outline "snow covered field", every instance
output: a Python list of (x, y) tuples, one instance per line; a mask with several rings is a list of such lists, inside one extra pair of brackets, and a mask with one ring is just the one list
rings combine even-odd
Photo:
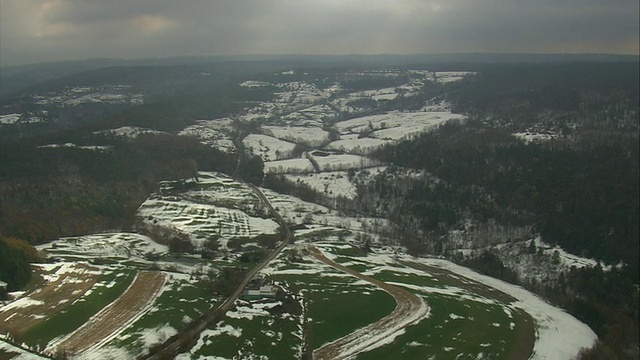
[(27, 124), (40, 123), (45, 121), (45, 119), (41, 117), (32, 115), (24, 115), (15, 113), (11, 113), (13, 114), (0, 115), (0, 125), (6, 125)]
[(468, 76), (476, 74), (474, 72), (458, 71), (450, 71), (446, 72), (436, 72), (433, 77), (437, 82), (445, 84), (448, 83), (459, 81), (463, 79)]
[(228, 118), (220, 118), (222, 119), (206, 120), (198, 120), (195, 125), (189, 126), (179, 132), (179, 135), (195, 137), (199, 139), (202, 143), (226, 152), (231, 152), (235, 151), (235, 146), (230, 135), (234, 129), (232, 125), (233, 120)]
[(386, 144), (387, 144), (391, 141), (374, 138), (364, 137), (366, 138), (358, 138), (358, 135), (352, 134), (348, 134), (346, 135), (342, 135), (340, 140), (334, 141), (329, 144), (325, 147), (327, 149), (343, 151), (349, 153), (366, 155)]
[(144, 95), (137, 93), (133, 93), (130, 86), (122, 85), (115, 85), (111, 86), (102, 86), (96, 87), (82, 86), (78, 86), (59, 92), (49, 93), (45, 95), (33, 95), (34, 104), (45, 105), (54, 105), (62, 107), (69, 106), (76, 106), (89, 103), (124, 104), (129, 104), (136, 105), (144, 103)]
[(65, 258), (76, 257), (80, 260), (88, 260), (94, 258), (135, 259), (140, 261), (150, 254), (163, 254), (168, 252), (167, 246), (158, 244), (146, 236), (133, 233), (106, 233), (104, 234), (97, 234), (74, 237), (62, 238), (57, 241), (38, 246), (38, 250), (44, 250), (51, 256), (55, 256), (59, 254)]
[[(234, 238), (250, 238), (263, 234), (276, 234), (280, 226), (273, 220), (259, 216), (265, 212), (258, 198), (248, 186), (221, 174), (215, 173), (201, 173), (201, 182), (192, 184), (193, 188), (186, 190), (176, 190), (176, 186), (180, 186), (180, 182), (163, 182), (161, 188), (158, 193), (154, 194), (142, 204), (138, 210), (138, 215), (148, 227), (160, 227), (179, 234), (184, 234), (188, 236), (194, 245), (198, 248), (208, 239), (212, 237), (221, 237), (220, 244), (225, 247), (227, 239)], [(252, 211), (255, 215), (247, 213)]]
[(290, 157), (296, 145), (296, 144), (269, 136), (260, 134), (249, 134), (243, 141), (244, 147), (253, 154), (261, 157), (265, 162), (279, 160)]
[(288, 180), (297, 183), (301, 183), (309, 186), (319, 192), (331, 196), (340, 196), (350, 198), (354, 198), (356, 191), (354, 184), (348, 179), (347, 171), (335, 171), (333, 172), (324, 172), (320, 174), (312, 173), (301, 175), (295, 175), (289, 174), (285, 176)]
[(527, 132), (518, 132), (511, 135), (521, 140), (526, 144), (533, 143), (537, 143), (549, 141), (556, 138), (558, 138), (561, 136), (559, 134), (549, 133)]
[(38, 148), (47, 149), (70, 148), (85, 150), (96, 151), (111, 151), (113, 147), (109, 146), (80, 146), (73, 143), (65, 143), (63, 144), (51, 144), (39, 146)]
[(279, 119), (284, 120), (284, 125), (294, 126), (321, 127), (325, 121), (333, 119), (338, 115), (333, 108), (325, 104), (324, 104), (307, 107), (283, 116)]
[[(331, 196), (335, 197), (339, 196), (349, 198), (353, 198), (356, 194), (356, 188), (354, 183), (349, 179), (347, 171), (327, 171), (320, 173), (294, 174), (288, 174), (284, 177), (293, 182), (307, 185), (319, 192)], [(361, 171), (356, 171), (354, 177), (365, 177), (374, 176), (384, 170), (387, 167), (375, 167), (371, 168), (367, 168), (368, 175)]]
[(463, 115), (446, 112), (404, 112), (395, 111), (384, 114), (367, 116), (348, 120), (336, 123), (336, 127), (341, 134), (359, 134), (365, 132), (371, 132), (370, 137), (383, 140), (399, 140), (423, 132), (431, 130), (440, 125), (448, 121), (456, 119), (459, 120), (464, 119)]
[(312, 152), (311, 155), (318, 165), (322, 172), (330, 171), (354, 169), (360, 169), (378, 166), (380, 164), (373, 159), (362, 156), (349, 154), (335, 154), (331, 153), (325, 156), (319, 156), (316, 152)]
[(264, 133), (266, 134), (285, 141), (307, 145), (311, 147), (316, 147), (328, 142), (329, 140), (328, 133), (319, 127), (293, 126), (263, 126), (262, 128)]
[(124, 126), (119, 128), (107, 130), (99, 131), (94, 134), (112, 136), (128, 139), (133, 139), (137, 138), (142, 135), (153, 134), (161, 134), (165, 132), (163, 132), (151, 129), (131, 126)]

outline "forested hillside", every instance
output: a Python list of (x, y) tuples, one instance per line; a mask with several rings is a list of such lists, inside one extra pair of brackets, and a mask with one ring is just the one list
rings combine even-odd
[(18, 237), (33, 243), (40, 243), (60, 237), (121, 228), (127, 225), (138, 207), (158, 185), (158, 181), (194, 177), (198, 170), (214, 170), (230, 172), (236, 168), (236, 157), (205, 146), (193, 139), (171, 135), (141, 135), (133, 141), (117, 140), (108, 140), (109, 145), (101, 151), (77, 147), (33, 147), (28, 144), (2, 146), (2, 165), (0, 169), (0, 196), (1, 202), (0, 233)]
[[(359, 185), (360, 202), (373, 213), (387, 215), (403, 230), (405, 242), (417, 252), (428, 251), (453, 256), (451, 229), (482, 229), (493, 232), (493, 242), (500, 238), (511, 241), (527, 234), (539, 233), (546, 242), (559, 245), (570, 252), (594, 258), (613, 266), (614, 270), (576, 270), (562, 276), (560, 283), (531, 285), (588, 323), (606, 342), (584, 357), (611, 352), (623, 356), (622, 348), (628, 349), (638, 331), (638, 299), (637, 295), (639, 246), (638, 129), (639, 121), (638, 64), (546, 64), (548, 65), (489, 67), (454, 87), (442, 87), (438, 96), (449, 99), (454, 109), (470, 114), (465, 122), (450, 122), (439, 129), (379, 150), (373, 155), (379, 160), (395, 165), (425, 171), (418, 176), (404, 176), (392, 167), (372, 181)], [(502, 270), (501, 260), (487, 252), (485, 257), (478, 259), (458, 259), (496, 276), (516, 281), (512, 274)]]

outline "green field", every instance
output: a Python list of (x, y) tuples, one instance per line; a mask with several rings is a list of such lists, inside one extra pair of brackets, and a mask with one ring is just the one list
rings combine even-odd
[[(417, 324), (406, 328), (403, 334), (395, 338), (392, 343), (359, 355), (357, 359), (454, 359), (475, 359), (479, 358), (500, 359), (527, 359), (531, 353), (535, 339), (533, 321), (529, 315), (509, 305), (516, 300), (505, 293), (442, 269), (409, 262), (383, 265), (359, 256), (351, 257), (347, 255), (351, 250), (343, 248), (324, 248), (339, 256), (335, 260), (360, 272), (366, 272), (376, 279), (401, 286), (405, 283), (408, 290), (424, 298), (430, 309), (430, 316)], [(319, 318), (323, 320), (320, 332), (313, 330), (312, 335), (314, 348), (320, 346), (324, 339), (343, 335), (351, 331), (340, 331), (353, 311), (357, 311), (358, 305), (382, 316), (387, 314), (390, 310), (365, 305), (372, 295), (362, 294), (355, 289), (349, 293), (350, 298), (336, 301), (343, 294), (336, 288), (324, 291), (333, 293), (324, 295), (321, 308), (326, 308)], [(334, 317), (330, 315), (331, 311), (340, 313)], [(314, 319), (312, 306), (310, 314)], [(318, 296), (311, 292), (310, 297)]]
[(212, 296), (207, 287), (197, 283), (191, 283), (186, 280), (180, 280), (176, 279), (156, 300), (152, 309), (129, 327), (117, 338), (108, 343), (107, 346), (126, 349), (132, 353), (139, 353), (143, 349), (152, 344), (146, 344), (145, 335), (159, 328), (168, 327), (178, 330), (182, 329), (188, 322), (194, 319), (216, 304), (218, 299)]
[(530, 316), (520, 312), (512, 312), (512, 319), (507, 315), (501, 305), (486, 304), (473, 301), (464, 301), (452, 296), (431, 295), (424, 297), (431, 309), (431, 316), (417, 324), (406, 329), (404, 334), (396, 338), (393, 343), (363, 354), (359, 355), (357, 359), (398, 359), (400, 354), (402, 359), (423, 359), (435, 356), (435, 359), (476, 359), (480, 358), (497, 359), (515, 359), (514, 354), (522, 354), (522, 359), (529, 358), (526, 354), (527, 349), (520, 344), (518, 340), (521, 332), (529, 332), (533, 337), (533, 330)]
[[(274, 300), (248, 303), (240, 303), (237, 309), (228, 313), (228, 316), (213, 329), (205, 331), (200, 337), (200, 341), (192, 351), (192, 359), (214, 355), (229, 358), (252, 358), (252, 356), (265, 356), (271, 359), (299, 359), (301, 348), (300, 314), (291, 314), (285, 311)], [(272, 308), (258, 310), (253, 306), (269, 305), (276, 305)]]

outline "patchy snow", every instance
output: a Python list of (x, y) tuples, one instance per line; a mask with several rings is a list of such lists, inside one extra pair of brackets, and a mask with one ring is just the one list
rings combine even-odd
[(46, 244), (37, 246), (37, 250), (44, 250), (51, 255), (56, 255), (63, 256), (71, 254), (80, 255), (82, 259), (97, 258), (119, 258), (126, 259), (135, 258), (141, 261), (148, 254), (154, 253), (160, 254), (169, 252), (167, 246), (158, 244), (148, 237), (143, 235), (132, 233), (107, 233), (103, 234), (97, 234), (74, 237), (63, 238)]
[(153, 345), (161, 343), (165, 341), (174, 335), (178, 333), (178, 331), (172, 327), (167, 325), (165, 325), (150, 329), (144, 329), (142, 338), (146, 348), (148, 348)]
[(27, 308), (35, 306), (39, 306), (44, 305), (44, 301), (38, 300), (33, 299), (29, 297), (22, 297), (17, 300), (9, 303), (6, 305), (0, 307), (0, 311), (5, 312), (18, 308)]
[(121, 138), (132, 139), (138, 138), (142, 135), (153, 134), (167, 134), (164, 132), (146, 128), (131, 126), (124, 126), (119, 128), (99, 131), (93, 134), (113, 136)]
[[(512, 308), (519, 308), (531, 315), (536, 325), (536, 340), (531, 359), (568, 359), (573, 357), (584, 347), (590, 347), (597, 338), (595, 334), (589, 327), (562, 310), (547, 303), (537, 296), (518, 286), (477, 273), (467, 268), (457, 265), (445, 260), (435, 259), (414, 258), (404, 254), (394, 254), (391, 249), (382, 248), (366, 257), (358, 258), (358, 262), (368, 262), (372, 269), (361, 273), (371, 276), (382, 271), (390, 271), (398, 273), (429, 275), (425, 272), (412, 268), (392, 266), (398, 259), (416, 262), (444, 269), (458, 275), (461, 281), (468, 281), (464, 278), (476, 281), (501, 291), (517, 299), (514, 303), (509, 305), (509, 315)], [(437, 293), (451, 296), (455, 298), (465, 299), (491, 304), (497, 304), (496, 300), (474, 295), (465, 290), (454, 287), (429, 287), (393, 282), (388, 283), (425, 293)], [(326, 256), (334, 259), (339, 256), (328, 251), (335, 245), (331, 244), (315, 244), (318, 248), (323, 248)], [(448, 318), (459, 319), (459, 315), (451, 313)], [(514, 328), (514, 324), (510, 322), (509, 327)], [(502, 326), (499, 322), (492, 326)]]
[(358, 138), (356, 134), (342, 135), (340, 140), (334, 141), (329, 144), (325, 147), (327, 149), (338, 150), (353, 154), (365, 155), (368, 154), (390, 142), (389, 140), (364, 137), (366, 138)]
[(539, 143), (549, 141), (560, 137), (560, 135), (555, 133), (544, 133), (532, 132), (526, 131), (528, 132), (522, 132), (514, 133), (511, 135), (521, 140), (526, 144), (533, 143)]
[(294, 126), (313, 127), (321, 127), (325, 121), (335, 118), (338, 114), (333, 108), (325, 104), (321, 104), (304, 108), (280, 117), (280, 120), (283, 120), (286, 125)]
[(8, 343), (0, 339), (0, 355), (9, 355), (7, 354), (14, 355), (6, 359), (19, 360), (38, 360), (49, 359), (29, 352), (18, 347)]
[[(194, 354), (200, 350), (204, 346), (209, 344), (210, 342), (209, 338), (211, 338), (222, 335), (227, 335), (231, 337), (239, 338), (242, 334), (242, 329), (237, 329), (230, 325), (226, 324), (222, 321), (216, 325), (216, 329), (206, 329), (200, 333), (199, 337), (195, 345), (190, 349), (189, 353)], [(182, 356), (186, 359), (191, 359), (184, 354)], [(179, 357), (175, 359), (181, 359), (180, 355)]]
[[(465, 256), (473, 258), (481, 255), (481, 253), (488, 250), (498, 254), (505, 265), (511, 269), (513, 269), (521, 281), (534, 281), (538, 283), (557, 281), (561, 273), (565, 274), (573, 268), (595, 267), (598, 263), (596, 260), (582, 257), (568, 253), (558, 246), (554, 246), (546, 243), (539, 237), (520, 241), (500, 243), (476, 249), (466, 249), (456, 250)], [(607, 271), (611, 269), (613, 265), (601, 265), (603, 270)], [(533, 250), (530, 247), (532, 240), (535, 246)]]
[(413, 259), (426, 265), (442, 268), (502, 291), (518, 299), (512, 306), (523, 310), (532, 316), (536, 324), (536, 339), (531, 360), (556, 359), (569, 359), (575, 356), (582, 348), (591, 347), (597, 338), (596, 334), (586, 325), (564, 311), (547, 303), (537, 296), (518, 286), (477, 273), (467, 268), (457, 265), (445, 260), (433, 259)]
[(284, 159), (290, 157), (296, 145), (296, 144), (269, 136), (260, 134), (250, 134), (242, 141), (246, 149), (250, 151), (252, 154), (260, 156), (265, 162)]
[(321, 146), (329, 141), (329, 136), (328, 132), (318, 127), (288, 126), (280, 127), (282, 126), (263, 126), (262, 129), (265, 134), (273, 136), (273, 137), (291, 142), (307, 145), (313, 147)]
[(0, 124), (3, 125), (12, 125), (18, 123), (20, 120), (21, 114), (14, 113), (12, 114), (0, 115)]
[(376, 160), (362, 156), (350, 154), (336, 154), (330, 153), (326, 156), (319, 156), (318, 154), (323, 152), (314, 152), (309, 153), (317, 163), (322, 171), (333, 171), (353, 169), (360, 169), (379, 166), (380, 164)]
[(195, 137), (199, 139), (202, 143), (226, 152), (231, 152), (235, 151), (235, 146), (230, 135), (234, 130), (233, 125), (232, 126), (233, 120), (229, 118), (219, 118), (221, 119), (207, 120), (197, 120), (195, 124), (187, 127), (178, 133), (178, 135)]
[(267, 82), (255, 81), (249, 80), (241, 83), (240, 82), (240, 86), (250, 88), (266, 87), (271, 85), (271, 84)]
[(369, 218), (363, 217), (357, 218), (346, 217), (338, 211), (332, 210), (324, 206), (302, 200), (292, 196), (280, 194), (268, 189), (263, 189), (264, 194), (270, 201), (274, 207), (284, 219), (293, 224), (307, 224), (306, 229), (295, 230), (296, 236), (307, 235), (317, 232), (332, 231), (348, 229), (354, 232), (361, 231), (364, 223), (370, 225), (377, 221), (386, 223), (386, 220)]
[(144, 103), (144, 95), (137, 93), (133, 93), (130, 86), (124, 85), (111, 85), (107, 86), (89, 87), (91, 86), (78, 86), (60, 91), (48, 93), (44, 95), (41, 94), (32, 96), (35, 104), (42, 105), (53, 105), (61, 107), (70, 106), (75, 106), (92, 103), (119, 104), (138, 105)]
[(279, 174), (290, 173), (305, 173), (314, 172), (314, 168), (312, 164), (308, 159), (304, 158), (297, 158), (293, 159), (265, 162), (264, 165), (264, 173), (275, 173)]
[(464, 115), (455, 114), (448, 112), (403, 112), (395, 111), (387, 113), (351, 119), (334, 124), (341, 134), (352, 134), (369, 133), (368, 137), (386, 140), (400, 140), (419, 133), (432, 130), (438, 126), (448, 121), (456, 119), (459, 120), (464, 119)]
[[(430, 309), (425, 302), (423, 298), (404, 291), (390, 290), (389, 287), (379, 286), (380, 289), (390, 294), (395, 300), (397, 305), (393, 312), (375, 323), (370, 324), (336, 340), (324, 345), (320, 348), (314, 350), (314, 355), (317, 353), (325, 354), (326, 349), (331, 349), (327, 354), (337, 351), (336, 358), (344, 359), (354, 356), (359, 353), (373, 350), (382, 346), (393, 342), (396, 337), (405, 333), (404, 328), (417, 323), (423, 319), (430, 316)], [(361, 280), (372, 282), (373, 279), (368, 279), (362, 278)], [(337, 346), (334, 350), (330, 348)]]
[[(586, 267), (594, 267), (598, 264), (597, 260), (589, 258), (581, 257), (567, 252), (557, 245), (552, 245), (544, 242), (540, 236), (533, 239), (537, 249), (541, 249), (543, 253), (553, 255), (557, 251), (561, 262), (567, 270), (571, 267), (581, 268)], [(607, 270), (611, 268), (610, 266), (603, 266), (603, 270)], [(532, 240), (524, 242), (527, 244)]]
[(255, 317), (266, 316), (266, 317), (270, 316), (268, 309), (281, 303), (278, 302), (270, 304), (273, 306), (259, 306), (264, 304), (254, 304), (252, 305), (242, 300), (237, 300), (235, 310), (231, 310), (226, 313), (226, 317), (234, 319), (246, 319), (251, 320)]
[(340, 196), (348, 198), (353, 198), (356, 194), (356, 189), (354, 184), (349, 179), (346, 171), (337, 171), (335, 172), (310, 173), (303, 175), (286, 175), (285, 177), (290, 181), (307, 185), (319, 192), (334, 197)]
[(459, 81), (470, 75), (474, 75), (476, 72), (458, 71), (449, 71), (445, 72), (436, 72), (433, 77), (437, 82), (444, 84)]
[(38, 148), (47, 149), (68, 148), (72, 148), (85, 150), (102, 151), (109, 151), (113, 150), (111, 146), (79, 146), (73, 143), (65, 143), (63, 144), (50, 144), (46, 145), (38, 146)]
[(436, 101), (431, 100), (426, 103), (420, 111), (429, 112), (451, 112), (451, 106), (448, 102), (444, 101), (446, 100)]
[(379, 89), (373, 90), (367, 90), (359, 92), (349, 94), (348, 97), (351, 102), (353, 100), (367, 98), (376, 101), (389, 100), (393, 100), (399, 96), (399, 94), (393, 86), (388, 88)]
[[(219, 236), (224, 238), (239, 237), (254, 237), (260, 234), (276, 234), (279, 229), (278, 223), (271, 219), (251, 215), (247, 212), (264, 214), (263, 207), (259, 199), (247, 185), (236, 181), (222, 174), (204, 172), (200, 174), (201, 181), (194, 184), (190, 190), (174, 190), (173, 186), (179, 186), (180, 182), (162, 182), (160, 190), (145, 201), (137, 211), (146, 226), (153, 228), (161, 228), (171, 233), (187, 235), (196, 247), (200, 247), (204, 241), (214, 236)], [(220, 244), (225, 246), (226, 241)]]

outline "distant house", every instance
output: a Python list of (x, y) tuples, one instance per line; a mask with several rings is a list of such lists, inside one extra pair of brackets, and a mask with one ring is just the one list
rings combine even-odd
[(243, 293), (243, 298), (248, 300), (252, 300), (266, 298), (275, 298), (277, 293), (278, 287), (270, 285), (266, 285), (261, 287), (258, 289), (245, 289)]

